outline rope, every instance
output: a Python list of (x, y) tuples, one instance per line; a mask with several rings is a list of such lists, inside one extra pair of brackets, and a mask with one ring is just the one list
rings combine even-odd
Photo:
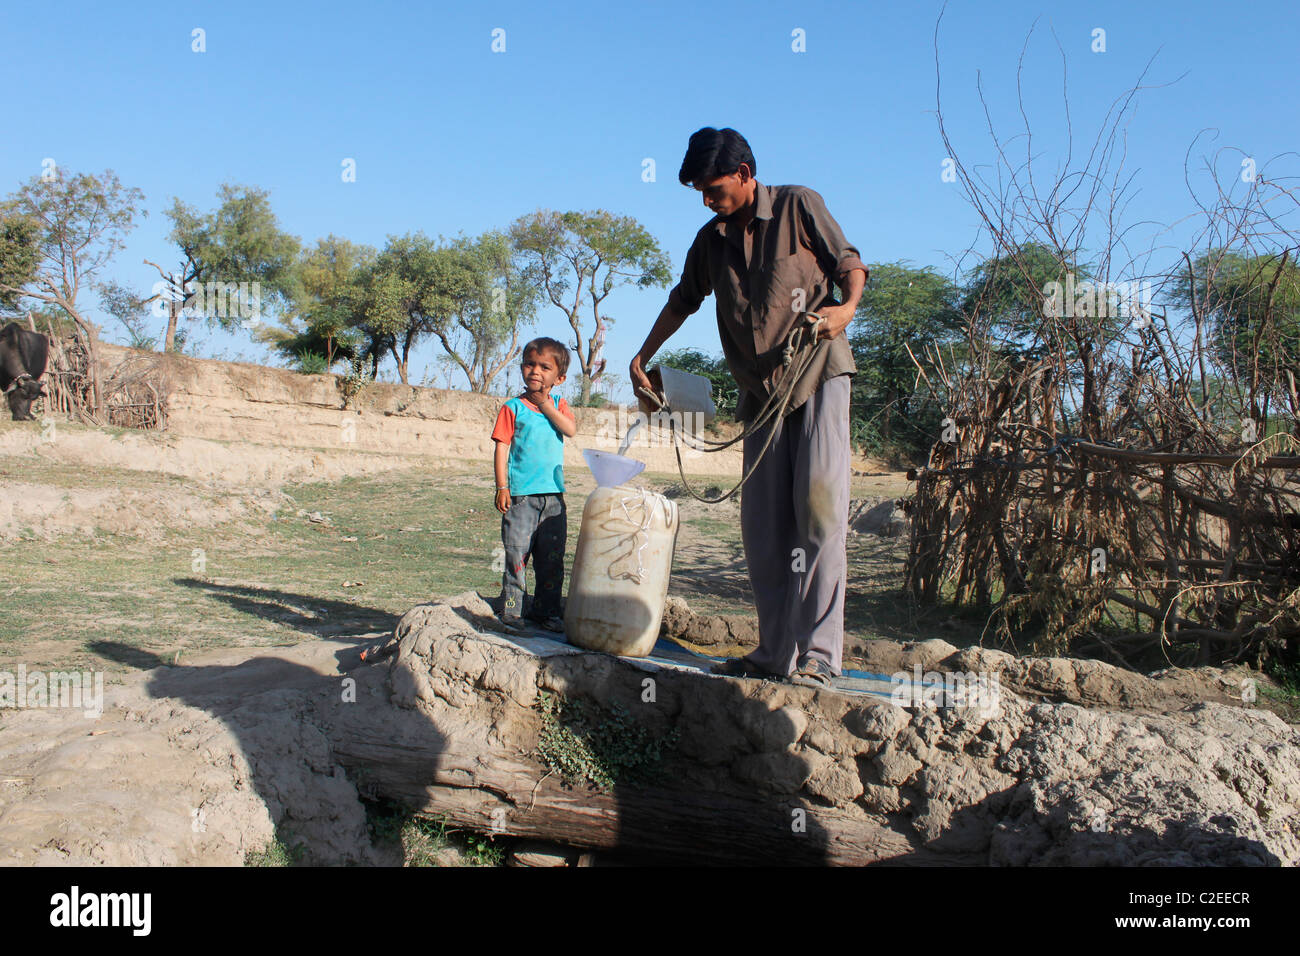
[(3, 392), (7, 395), (17, 389), (25, 381), (36, 381), (29, 373), (24, 372), (18, 375)]
[[(657, 506), (662, 505), (666, 527), (671, 528), (675, 525), (675, 505), (668, 499), (653, 494), (646, 489), (638, 489), (639, 497), (626, 495), (619, 499), (611, 500), (609, 514), (610, 519), (616, 518), (614, 511), (616, 504), (621, 506), (625, 522), (634, 528), (623, 541), (630, 542), (629, 556), (636, 556), (636, 573), (626, 572), (616, 577), (613, 572), (614, 565), (618, 562), (612, 562), (608, 573), (611, 578), (631, 580), (639, 585), (645, 572), (643, 552), (649, 541), (648, 531), (655, 517)], [(629, 502), (639, 502), (642, 510), (642, 518), (639, 525), (628, 510)], [(642, 540), (640, 544), (635, 544), (639, 536)]]
[[(753, 421), (734, 438), (724, 441), (716, 441), (688, 434), (679, 426), (668, 405), (652, 391), (642, 388), (637, 391), (657, 406), (656, 413), (667, 412), (680, 476), (685, 489), (694, 499), (711, 504), (724, 502), (737, 494), (752, 475), (770, 447), (777, 431), (776, 425), (784, 418), (795, 387), (811, 365), (818, 343), (817, 331), (826, 321), (816, 313), (804, 313), (804, 322), (791, 331), (783, 348), (782, 367), (791, 370), (783, 377), (781, 385), (769, 395)], [(766, 441), (736, 486), (720, 497), (708, 498), (696, 492), (686, 478), (681, 453), (682, 441), (697, 451), (714, 452), (721, 451), (753, 435), (775, 417)]]

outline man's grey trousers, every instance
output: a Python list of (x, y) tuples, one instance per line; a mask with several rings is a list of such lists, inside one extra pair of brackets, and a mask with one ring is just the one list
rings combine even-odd
[(743, 456), (746, 470), (762, 449), (772, 426), (778, 432), (741, 493), (742, 537), (759, 621), (760, 647), (746, 657), (757, 667), (786, 676), (807, 656), (822, 659), (839, 675), (843, 656), (846, 549), (850, 470), (849, 426), (850, 376), (842, 375), (824, 382), (800, 408), (744, 440)]

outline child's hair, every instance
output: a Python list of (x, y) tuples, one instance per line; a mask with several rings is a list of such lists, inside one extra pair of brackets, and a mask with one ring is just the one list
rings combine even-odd
[(527, 358), (531, 352), (549, 351), (554, 356), (559, 376), (566, 376), (569, 365), (569, 350), (564, 344), (550, 337), (539, 337), (527, 343), (521, 354), (521, 361)]

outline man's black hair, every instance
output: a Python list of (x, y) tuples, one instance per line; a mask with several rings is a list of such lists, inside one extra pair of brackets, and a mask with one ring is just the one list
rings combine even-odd
[(685, 186), (735, 173), (742, 163), (748, 165), (751, 175), (756, 175), (756, 162), (748, 143), (740, 133), (731, 128), (717, 129), (706, 126), (691, 135), (683, 162), (679, 172), (679, 181)]

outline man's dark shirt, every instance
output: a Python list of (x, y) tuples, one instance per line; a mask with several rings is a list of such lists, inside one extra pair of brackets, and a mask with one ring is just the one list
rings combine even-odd
[[(855, 269), (867, 270), (856, 248), (850, 245), (819, 194), (805, 186), (767, 186), (756, 182), (754, 219), (744, 228), (716, 216), (700, 229), (687, 255), (681, 280), (670, 294), (669, 305), (678, 315), (693, 315), (711, 292), (716, 296), (717, 320), (725, 358), (741, 389), (737, 418), (750, 420), (781, 380), (783, 345), (801, 315), (834, 303), (832, 282), (843, 287), (848, 273)], [(836, 376), (857, 372), (846, 334), (842, 334), (820, 342), (810, 367), (796, 384), (787, 410), (798, 408), (824, 382)]]

